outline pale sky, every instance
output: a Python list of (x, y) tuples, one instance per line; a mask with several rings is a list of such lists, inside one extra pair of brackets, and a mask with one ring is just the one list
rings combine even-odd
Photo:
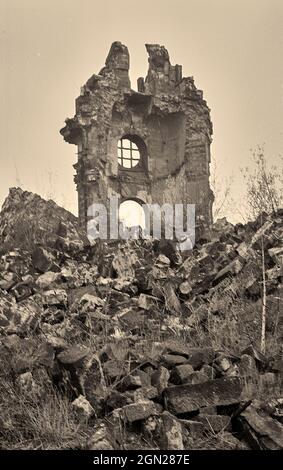
[(238, 169), (247, 165), (251, 156), (250, 149), (264, 143), (269, 161), (275, 164), (283, 150), (283, 0), (102, 0), (0, 0), (0, 56), (1, 60), (0, 153), (0, 206), (8, 193), (9, 187), (16, 185), (54, 199), (72, 212), (77, 213), (77, 200), (72, 166), (76, 161), (76, 147), (65, 143), (59, 132), (66, 117), (74, 116), (74, 103), (81, 87), (93, 73), (98, 73), (102, 67), (112, 42), (120, 41), (128, 46), (130, 54), (132, 88), (136, 89), (136, 79), (147, 73), (147, 56), (144, 43), (159, 43), (168, 49), (172, 64), (183, 64), (183, 76), (194, 76), (197, 87), (202, 90), (210, 108), (214, 129), (212, 153), (221, 180), (234, 174), (233, 196), (240, 202), (243, 189)]

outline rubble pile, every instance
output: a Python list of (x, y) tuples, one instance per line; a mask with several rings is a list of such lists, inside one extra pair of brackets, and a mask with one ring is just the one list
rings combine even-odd
[[(160, 240), (98, 241), (92, 247), (78, 227), (75, 217), (51, 201), (45, 201), (36, 195), (13, 188), (4, 203), (0, 218), (0, 318), (1, 380), (9, 380), (18, 392), (39, 404), (50, 388), (54, 388), (68, 399), (80, 425), (87, 428), (85, 443), (80, 448), (93, 449), (190, 449), (199, 448), (244, 449), (283, 449), (283, 362), (282, 357), (283, 313), (281, 304), (283, 261), (283, 210), (271, 217), (263, 214), (254, 222), (233, 226), (223, 219), (201, 233), (194, 249), (188, 252), (179, 252), (173, 241)], [(259, 352), (260, 344), (263, 286), (266, 292), (266, 353)], [(0, 436), (8, 429), (3, 415), (0, 421)]]

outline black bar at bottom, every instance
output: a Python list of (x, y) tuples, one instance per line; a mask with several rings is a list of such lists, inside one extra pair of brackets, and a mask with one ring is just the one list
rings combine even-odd
[(155, 465), (165, 465), (169, 466), (178, 465), (189, 468), (193, 468), (203, 464), (206, 465), (222, 465), (226, 467), (230, 464), (236, 465), (249, 464), (254, 467), (256, 464), (263, 465), (269, 465), (282, 463), (283, 452), (279, 451), (198, 451), (191, 450), (183, 451), (156, 451), (152, 450), (144, 451), (67, 451), (16, 451), (0, 450), (0, 464), (4, 469), (3, 464), (15, 465), (20, 464), (27, 464), (32, 467), (34, 465), (37, 469), (39, 464), (50, 465), (56, 464), (68, 468), (78, 468), (79, 465), (83, 465), (82, 469), (89, 468), (94, 468), (99, 465), (126, 469), (136, 465), (144, 466)]

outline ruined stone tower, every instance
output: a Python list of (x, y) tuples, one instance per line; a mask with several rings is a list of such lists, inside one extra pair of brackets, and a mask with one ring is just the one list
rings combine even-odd
[(127, 47), (118, 42), (114, 42), (111, 47), (104, 67), (97, 75), (93, 75), (82, 88), (80, 96), (76, 100), (76, 113), (73, 119), (66, 119), (66, 125), (60, 132), (68, 143), (78, 145), (78, 162), (73, 166), (76, 170), (75, 181), (78, 193), (79, 219), (82, 225), (86, 227), (88, 207), (94, 203), (104, 203), (106, 207), (110, 196), (118, 195), (121, 201), (132, 200), (142, 203), (196, 203), (196, 215), (209, 225), (212, 221), (213, 194), (209, 184), (210, 150), (212, 127), (209, 109), (201, 91), (196, 88), (192, 77), (182, 77), (182, 67), (178, 65), (172, 66), (166, 48), (158, 45), (146, 45), (149, 65), (147, 77), (138, 79), (138, 91), (131, 90), (129, 75), (129, 55)]

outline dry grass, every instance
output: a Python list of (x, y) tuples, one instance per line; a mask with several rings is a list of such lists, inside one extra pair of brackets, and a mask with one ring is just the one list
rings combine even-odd
[(79, 422), (67, 397), (63, 396), (52, 388), (48, 392), (45, 396), (39, 399), (31, 394), (27, 395), (20, 390), (13, 383), (2, 380), (0, 384), (1, 403), (0, 406), (0, 441), (2, 449), (69, 449), (80, 448), (81, 444), (85, 441), (87, 434), (86, 427)]

